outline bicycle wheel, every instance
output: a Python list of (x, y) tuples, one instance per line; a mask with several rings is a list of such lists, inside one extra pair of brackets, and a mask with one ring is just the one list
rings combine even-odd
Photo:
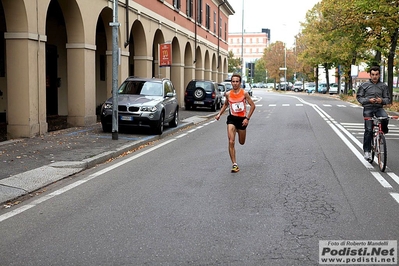
[(386, 168), (387, 156), (387, 149), (386, 142), (384, 134), (380, 134), (379, 137), (377, 145), (378, 145), (378, 152), (377, 154), (378, 164), (381, 172), (384, 172)]

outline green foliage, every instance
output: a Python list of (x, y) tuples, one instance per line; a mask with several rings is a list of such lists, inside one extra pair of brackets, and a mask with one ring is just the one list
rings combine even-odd
[(236, 58), (234, 57), (234, 53), (231, 51), (229, 51), (228, 54), (228, 72), (231, 73), (237, 73), (241, 71), (241, 58)]
[[(301, 24), (303, 28), (298, 40), (301, 46), (298, 56), (298, 60), (303, 64), (316, 66), (322, 64), (326, 64), (332, 66), (342, 65), (347, 80), (350, 76), (350, 66), (354, 64), (358, 65), (363, 62), (368, 62), (368, 64), (381, 64), (380, 57), (387, 58), (390, 52), (395, 51), (397, 43), (397, 39), (393, 39), (399, 27), (398, 5), (398, 1), (374, 0), (323, 0), (317, 4), (307, 13), (305, 22)], [(387, 71), (393, 71), (391, 68)]]

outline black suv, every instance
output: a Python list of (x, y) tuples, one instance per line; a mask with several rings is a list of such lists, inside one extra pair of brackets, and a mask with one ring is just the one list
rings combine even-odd
[[(132, 77), (128, 77), (121, 85), (118, 90), (118, 126), (150, 126), (156, 134), (162, 134), (165, 123), (169, 123), (169, 127), (177, 127), (179, 120), (178, 112), (179, 107), (175, 89), (172, 82), (168, 79), (144, 78)], [(103, 105), (101, 111), (101, 120), (103, 131), (111, 131), (112, 127), (112, 105), (113, 101), (111, 96)]]
[(222, 95), (218, 87), (218, 83), (208, 80), (191, 80), (186, 87), (184, 100), (186, 109), (194, 108), (199, 107), (210, 107), (213, 112), (221, 108), (222, 102)]

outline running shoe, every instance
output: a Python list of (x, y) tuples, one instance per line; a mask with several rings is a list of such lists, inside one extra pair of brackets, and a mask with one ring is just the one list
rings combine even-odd
[(234, 173), (240, 172), (238, 171), (240, 170), (237, 164), (234, 164), (232, 167), (231, 172)]
[(364, 159), (368, 161), (372, 160), (371, 159), (371, 153), (369, 152), (365, 152), (364, 155)]

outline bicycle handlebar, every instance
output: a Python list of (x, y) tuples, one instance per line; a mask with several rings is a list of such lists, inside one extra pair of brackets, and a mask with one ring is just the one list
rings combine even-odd
[(399, 117), (399, 116), (395, 116), (381, 117), (377, 117), (373, 116), (375, 117), (364, 117), (364, 120), (377, 120), (392, 119), (398, 119)]

